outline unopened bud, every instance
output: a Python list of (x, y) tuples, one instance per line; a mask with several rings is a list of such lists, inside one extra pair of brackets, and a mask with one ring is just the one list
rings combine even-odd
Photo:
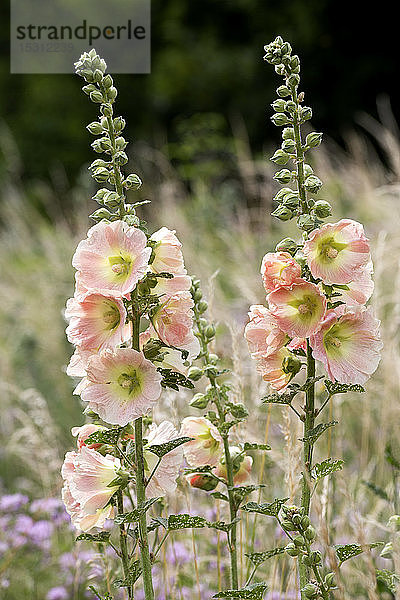
[(324, 582), (325, 586), (329, 588), (332, 587), (333, 587), (335, 576), (336, 575), (332, 572), (330, 572), (325, 575)]
[(292, 141), (294, 138), (294, 132), (293, 128), (289, 127), (288, 128), (284, 128), (282, 134), (282, 138), (285, 140), (291, 139)]
[(215, 327), (213, 324), (206, 326), (205, 332), (204, 332), (206, 337), (210, 339), (214, 337), (216, 332)]
[(126, 189), (132, 189), (136, 190), (140, 188), (142, 184), (142, 182), (139, 176), (135, 174), (129, 174), (124, 181), (123, 184)]
[(312, 541), (315, 539), (316, 535), (315, 529), (310, 525), (311, 526), (308, 526), (304, 533), (305, 536), (307, 540)]
[(297, 249), (297, 244), (293, 239), (289, 238), (285, 238), (279, 242), (276, 246), (276, 251), (281, 252), (287, 252), (293, 256), (296, 253)]
[(283, 221), (285, 221), (289, 220), (294, 217), (292, 210), (282, 205), (276, 208), (271, 214), (273, 216)]
[(287, 153), (280, 149), (278, 149), (270, 159), (271, 161), (276, 163), (277, 164), (281, 164), (283, 165), (287, 163), (290, 157)]
[(298, 556), (299, 552), (299, 550), (295, 545), (294, 543), (289, 543), (285, 548), (286, 553), (290, 556), (294, 557)]
[[(301, 362), (297, 356), (291, 354), (290, 355), (285, 357), (283, 361), (282, 368), (282, 369), (285, 373), (289, 373), (293, 375), (294, 376), (295, 375), (300, 371), (301, 367)], [(294, 524), (296, 520), (294, 520), (297, 515), (294, 515), (293, 520)]]
[(332, 213), (332, 209), (330, 204), (326, 201), (322, 200), (317, 200), (313, 206), (313, 211), (318, 218), (325, 218), (331, 215)]
[(321, 142), (323, 134), (321, 133), (313, 132), (309, 134), (308, 134), (306, 138), (306, 146), (311, 147), (309, 148), (316, 147), (321, 144)]
[(289, 124), (290, 122), (289, 118), (283, 113), (279, 112), (280, 113), (276, 113), (271, 116), (271, 121), (277, 126), (283, 126)]
[(312, 599), (317, 597), (318, 593), (318, 588), (315, 584), (311, 583), (307, 583), (302, 590), (306, 598)]
[(103, 128), (99, 122), (98, 121), (94, 121), (86, 126), (86, 127), (91, 134), (96, 135), (101, 135), (103, 132)]
[(193, 366), (189, 369), (188, 374), (188, 378), (194, 381), (196, 381), (200, 379), (202, 377), (203, 373), (202, 369), (198, 368), (200, 367)]
[(195, 395), (190, 405), (191, 406), (198, 409), (202, 410), (206, 408), (208, 404), (209, 401), (206, 395), (200, 393)]
[(290, 154), (294, 154), (296, 151), (296, 145), (294, 141), (292, 140), (284, 140), (282, 144), (282, 150)]
[(297, 220), (297, 226), (302, 230), (307, 232), (311, 231), (316, 228), (316, 223), (315, 219), (312, 215), (304, 214), (305, 215), (300, 215)]
[(318, 177), (314, 175), (309, 175), (306, 179), (304, 183), (305, 186), (308, 191), (312, 193), (317, 193), (321, 187), (322, 186), (322, 182)]
[(279, 98), (280, 99), (276, 99), (271, 105), (274, 111), (278, 113), (280, 112), (284, 112), (285, 111), (286, 103), (283, 99)]
[(276, 173), (273, 178), (277, 181), (282, 184), (288, 183), (291, 181), (292, 177), (292, 172), (287, 169), (282, 169)]
[(281, 85), (283, 86), (278, 87), (277, 92), (278, 96), (282, 97), (282, 98), (286, 97), (290, 95), (290, 89), (285, 85)]
[(305, 107), (307, 106), (300, 108), (300, 116), (301, 122), (304, 122), (312, 118), (312, 111), (311, 107)]
[(200, 301), (197, 306), (197, 309), (200, 314), (202, 314), (207, 311), (208, 306), (207, 302), (203, 301)]
[(217, 479), (211, 475), (204, 473), (200, 473), (198, 474), (188, 475), (188, 480), (191, 486), (191, 487), (201, 489), (205, 491), (212, 491), (217, 487), (218, 483)]

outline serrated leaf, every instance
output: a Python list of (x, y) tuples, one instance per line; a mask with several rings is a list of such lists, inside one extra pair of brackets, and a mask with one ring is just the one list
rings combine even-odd
[(89, 541), (99, 543), (107, 543), (109, 540), (111, 534), (112, 533), (107, 531), (103, 531), (95, 534), (83, 533), (81, 534), (76, 537), (76, 541)]
[(140, 560), (136, 560), (132, 565), (129, 570), (129, 576), (125, 579), (120, 579), (114, 580), (113, 585), (114, 587), (118, 588), (132, 586), (138, 580), (142, 573), (142, 568), (140, 562)]
[(216, 491), (217, 492), (212, 492), (210, 495), (217, 499), (222, 500), (228, 502), (229, 502), (229, 498), (225, 495), (220, 492)]
[(267, 560), (275, 556), (285, 553), (285, 547), (280, 547), (261, 552), (256, 552), (245, 554), (249, 559), (256, 567), (260, 565)]
[(221, 521), (209, 522), (207, 523), (207, 527), (215, 529), (226, 532), (227, 533), (231, 530), (234, 525), (240, 521), (240, 518), (235, 518), (232, 522), (228, 523)]
[(142, 506), (137, 508), (132, 511), (128, 513), (120, 514), (116, 515), (114, 522), (118, 525), (124, 523), (128, 523), (137, 522), (143, 514), (145, 514), (150, 507), (161, 498), (159, 497), (155, 498), (152, 498), (144, 502)]
[(109, 428), (111, 429), (97, 431), (89, 435), (85, 440), (85, 445), (98, 444), (100, 443), (103, 444), (115, 445), (119, 438), (123, 429), (121, 426), (116, 428)]
[(251, 600), (263, 600), (264, 594), (268, 588), (267, 584), (263, 583), (257, 583), (241, 589), (232, 590), (228, 590), (222, 591), (214, 595), (212, 598), (233, 598)]
[(307, 435), (303, 438), (300, 439), (300, 441), (307, 442), (311, 444), (314, 444), (316, 440), (320, 437), (321, 434), (329, 428), (334, 426), (339, 422), (337, 421), (330, 421), (332, 422), (325, 423), (321, 423), (314, 428), (309, 431)]
[(280, 394), (276, 392), (263, 397), (260, 401), (264, 404), (270, 404), (268, 403), (289, 405), (292, 401), (299, 390), (295, 391), (294, 390), (290, 392), (285, 392)]
[(340, 394), (350, 392), (357, 392), (362, 393), (366, 391), (361, 385), (357, 384), (344, 384), (336, 382), (333, 382), (329, 380), (325, 380), (324, 383), (327, 390), (330, 396), (332, 396), (336, 394)]
[(177, 515), (169, 515), (167, 519), (162, 519), (156, 516), (155, 520), (159, 522), (166, 529), (171, 531), (189, 528), (204, 528), (209, 524), (205, 518), (197, 516), (192, 516), (188, 514), (179, 514)]
[(267, 516), (278, 517), (280, 511), (282, 507), (289, 498), (285, 498), (281, 499), (276, 499), (271, 503), (263, 503), (249, 502), (240, 509), (248, 512), (253, 512), (262, 514)]
[(267, 444), (262, 444), (245, 442), (243, 448), (246, 451), (256, 450), (267, 451), (271, 450), (271, 447)]
[(346, 544), (344, 545), (340, 544), (334, 546), (335, 551), (340, 562), (341, 563), (358, 555), (362, 553), (367, 549), (372, 549), (384, 545), (384, 542), (377, 542), (363, 545), (357, 544)]
[(181, 437), (162, 444), (148, 446), (146, 449), (161, 458), (173, 450), (186, 443), (194, 439), (190, 437)]
[(337, 459), (328, 458), (320, 463), (316, 463), (313, 467), (311, 472), (312, 478), (318, 481), (334, 472), (342, 469), (344, 462), (343, 460)]
[(390, 499), (385, 491), (380, 487), (376, 485), (372, 482), (366, 480), (362, 480), (362, 483), (367, 487), (377, 496), (383, 499), (388, 502), (390, 502)]
[(392, 594), (396, 594), (397, 589), (397, 585), (400, 580), (399, 576), (395, 573), (385, 569), (376, 569), (376, 576), (377, 580), (383, 582)]

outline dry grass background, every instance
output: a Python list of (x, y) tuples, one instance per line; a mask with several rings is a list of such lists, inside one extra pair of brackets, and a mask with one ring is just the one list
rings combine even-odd
[[(3, 172), (0, 253), (0, 366), (1, 408), (0, 440), (2, 457), (0, 474), (3, 490), (24, 490), (33, 495), (57, 494), (60, 484), (58, 469), (64, 451), (71, 447), (70, 427), (82, 422), (80, 402), (72, 394), (72, 384), (63, 372), (71, 351), (64, 334), (63, 308), (73, 289), (72, 253), (79, 239), (84, 236), (89, 211), (87, 178), (75, 190), (68, 190), (61, 171), (55, 172), (53, 190), (40, 181), (24, 187), (19, 178), (19, 158), (8, 131), (2, 126), (0, 140), (7, 161)], [(314, 520), (318, 525), (321, 545), (335, 569), (330, 543), (364, 542), (390, 539), (387, 520), (398, 508), (369, 489), (363, 482), (372, 482), (393, 498), (393, 473), (383, 454), (389, 442), (397, 453), (400, 416), (399, 387), (400, 259), (400, 138), (385, 98), (379, 102), (380, 122), (364, 115), (359, 118), (366, 132), (349, 135), (345, 151), (328, 140), (314, 156), (314, 169), (324, 183), (320, 196), (333, 202), (335, 219), (349, 217), (363, 222), (370, 239), (375, 268), (375, 293), (372, 301), (381, 321), (384, 347), (380, 368), (368, 383), (366, 394), (337, 396), (326, 411), (340, 423), (320, 440), (317, 458), (333, 457), (345, 459), (344, 470), (320, 484), (314, 498)], [(263, 158), (252, 157), (242, 124), (237, 120), (233, 123), (235, 179), (213, 187), (200, 176), (185, 186), (167, 156), (142, 144), (134, 147), (136, 170), (146, 182), (143, 195), (153, 200), (145, 214), (152, 230), (162, 225), (174, 228), (182, 241), (188, 270), (201, 278), (212, 316), (218, 324), (216, 347), (232, 370), (233, 395), (249, 407), (250, 417), (244, 433), (254, 440), (268, 439), (273, 448), (264, 461), (257, 458), (253, 476), (267, 485), (261, 496), (265, 501), (284, 496), (298, 500), (301, 442), (298, 421), (284, 408), (259, 406), (265, 389), (249, 359), (242, 335), (249, 305), (265, 301), (258, 268), (262, 257), (281, 238), (296, 233), (290, 225), (272, 223), (268, 214), (275, 187), (272, 177), (275, 168)], [(375, 567), (393, 569), (393, 561), (381, 559), (375, 550), (347, 563), (335, 598), (390, 598), (385, 592), (376, 592)], [(268, 600), (297, 597), (293, 561), (278, 557), (259, 569), (270, 585)], [(245, 518), (241, 526), (241, 540), (254, 535), (257, 551), (283, 543), (271, 521)], [(166, 416), (176, 422), (189, 412), (187, 391), (178, 396), (169, 391), (164, 397), (155, 416)], [(189, 492), (182, 486), (178, 495), (170, 501), (172, 509), (189, 506), (200, 513), (211, 508), (211, 502), (198, 491)], [(210, 558), (210, 549), (200, 531), (191, 542), (200, 574)], [(242, 584), (246, 580), (246, 548), (243, 542), (240, 561)], [(72, 210), (66, 214), (59, 200), (67, 193)], [(216, 560), (222, 565), (226, 558), (221, 537)], [(179, 591), (171, 591), (171, 598), (180, 598)], [(399, 564), (400, 558), (396, 553), (394, 563)]]

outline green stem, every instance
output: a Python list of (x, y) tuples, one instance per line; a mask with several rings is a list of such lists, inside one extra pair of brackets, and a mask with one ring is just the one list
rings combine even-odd
[[(227, 489), (229, 501), (230, 517), (231, 523), (237, 518), (237, 511), (234, 494), (234, 480), (232, 459), (229, 447), (228, 435), (223, 435), (223, 441), (227, 479)], [(233, 589), (238, 589), (238, 574), (237, 541), (237, 523), (234, 523), (230, 531), (229, 547), (231, 570), (231, 585)], [(210, 360), (207, 340), (200, 322), (200, 317), (195, 304), (194, 309), (195, 320), (200, 337), (201, 346), (205, 364), (209, 364)], [(208, 378), (214, 390), (214, 400), (218, 413), (219, 418), (221, 422), (225, 422), (225, 415), (220, 395), (219, 388), (214, 375), (208, 374)]]
[[(310, 487), (312, 462), (313, 442), (304, 441), (303, 458), (303, 471), (302, 482), (301, 505), (305, 512), (305, 515), (309, 515), (310, 509), (310, 503), (311, 491)], [(306, 393), (305, 412), (305, 416), (303, 432), (303, 437), (307, 439), (309, 432), (314, 427), (315, 413), (314, 405), (315, 401), (315, 383), (308, 386)], [(307, 339), (307, 378), (311, 378), (315, 377), (315, 361), (312, 355), (312, 349)], [(300, 561), (299, 563), (300, 589), (306, 585), (309, 580), (309, 568)]]
[[(294, 139), (296, 146), (296, 160), (297, 182), (299, 196), (301, 205), (302, 213), (307, 213), (308, 211), (307, 196), (304, 184), (305, 180), (304, 167), (304, 153), (301, 138), (300, 122), (299, 121), (298, 111), (296, 110), (293, 116), (293, 123)], [(298, 108), (299, 104), (296, 86), (292, 86), (291, 93), (292, 99)]]
[[(120, 554), (123, 567), (124, 577), (127, 580), (129, 576), (129, 555), (127, 545), (127, 535), (125, 526), (122, 522), (119, 527), (120, 533)], [(124, 510), (123, 505), (123, 499), (122, 490), (117, 491), (117, 508), (119, 514), (123, 514)], [(127, 588), (129, 600), (133, 599), (133, 586), (128, 586)]]
[[(147, 530), (147, 524), (146, 511), (139, 518), (139, 541), (143, 581), (146, 600), (154, 600), (154, 595), (152, 579), (151, 563)], [(142, 416), (134, 421), (135, 431), (136, 469), (136, 486), (137, 506), (138, 510), (142, 507), (145, 501), (145, 486), (144, 467), (143, 444), (143, 431)]]

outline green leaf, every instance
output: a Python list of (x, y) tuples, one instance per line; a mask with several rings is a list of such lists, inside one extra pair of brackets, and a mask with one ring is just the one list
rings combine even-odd
[(390, 592), (395, 595), (397, 590), (397, 585), (400, 580), (399, 576), (395, 573), (385, 569), (376, 569), (376, 575), (377, 581), (383, 582)]
[(162, 377), (161, 383), (162, 387), (174, 389), (175, 391), (179, 391), (179, 386), (191, 389), (195, 388), (193, 382), (188, 379), (182, 374), (177, 372), (170, 369), (158, 368), (157, 370), (161, 373)]
[(263, 397), (260, 401), (264, 404), (270, 404), (268, 403), (289, 405), (292, 401), (299, 390), (293, 390), (289, 392), (285, 392), (280, 394), (276, 392)]
[(275, 556), (280, 555), (285, 553), (285, 547), (278, 547), (271, 550), (260, 552), (256, 552), (245, 554), (249, 559), (256, 567), (260, 565), (267, 560)]
[(311, 429), (305, 437), (300, 439), (300, 441), (307, 442), (311, 444), (314, 444), (315, 442), (325, 430), (336, 425), (339, 421), (333, 421), (326, 423), (322, 423), (316, 426), (315, 428)]
[(190, 437), (181, 437), (162, 444), (148, 446), (146, 449), (156, 455), (160, 458), (164, 456), (176, 448), (194, 439)]
[(156, 517), (154, 520), (159, 522), (164, 528), (171, 531), (176, 530), (191, 528), (203, 528), (208, 526), (208, 522), (205, 518), (197, 516), (192, 516), (188, 514), (179, 514), (177, 515), (169, 515), (167, 519), (161, 519), (160, 517)]
[(329, 380), (325, 380), (324, 383), (327, 390), (330, 396), (332, 396), (336, 394), (340, 394), (350, 392), (357, 392), (362, 393), (366, 391), (361, 385), (355, 384), (344, 384), (336, 382), (333, 382)]
[(235, 518), (232, 522), (228, 523), (222, 521), (208, 522), (207, 527), (222, 531), (228, 533), (236, 523), (240, 522), (240, 518)]
[(116, 428), (112, 428), (104, 430), (97, 431), (91, 434), (87, 437), (85, 441), (85, 445), (97, 444), (99, 443), (104, 444), (115, 445), (119, 438), (123, 429), (121, 426)]
[(259, 504), (255, 502), (249, 502), (240, 509), (248, 512), (255, 513), (259, 513), (267, 516), (278, 517), (280, 511), (282, 507), (289, 498), (284, 498), (282, 499), (276, 499), (271, 503), (263, 503)]
[(256, 583), (241, 589), (234, 589), (222, 591), (214, 595), (212, 598), (227, 598), (225, 599), (233, 598), (251, 600), (263, 600), (264, 595), (268, 587), (266, 583)]
[(158, 497), (156, 498), (152, 498), (144, 502), (142, 506), (137, 508), (132, 511), (128, 513), (120, 514), (116, 515), (114, 522), (118, 525), (124, 523), (128, 523), (137, 522), (143, 514), (145, 514), (150, 507), (156, 502), (161, 499)]
[(260, 489), (267, 487), (265, 484), (260, 484), (258, 485), (252, 485), (232, 487), (228, 487), (228, 490), (233, 491), (235, 500), (236, 508), (238, 508), (244, 499), (253, 492)]
[(358, 544), (346, 544), (344, 545), (340, 544), (334, 546), (335, 551), (340, 563), (342, 563), (362, 553), (367, 549), (372, 549), (384, 545), (384, 542), (374, 542), (376, 543), (367, 544), (362, 546)]
[(113, 582), (113, 586), (117, 588), (126, 587), (133, 585), (137, 581), (141, 575), (142, 571), (142, 566), (141, 568), (140, 560), (136, 560), (132, 565), (129, 570), (129, 574), (127, 578), (123, 580), (122, 579), (118, 579)]
[(328, 458), (320, 463), (316, 463), (313, 467), (311, 472), (312, 478), (318, 481), (334, 472), (342, 469), (344, 462), (343, 460), (337, 459)]
[(111, 534), (112, 533), (107, 531), (103, 531), (95, 534), (83, 533), (77, 536), (75, 541), (89, 541), (99, 543), (107, 543), (109, 540)]
[(267, 444), (262, 444), (245, 442), (242, 448), (246, 451), (256, 450), (267, 451), (271, 450), (271, 447)]
[(380, 487), (376, 485), (372, 482), (364, 480), (362, 480), (362, 483), (367, 487), (377, 496), (383, 499), (388, 502), (390, 502), (390, 499), (385, 491)]
[(222, 500), (228, 502), (229, 502), (229, 498), (225, 495), (220, 492), (216, 491), (217, 492), (212, 492), (210, 495), (217, 499)]

